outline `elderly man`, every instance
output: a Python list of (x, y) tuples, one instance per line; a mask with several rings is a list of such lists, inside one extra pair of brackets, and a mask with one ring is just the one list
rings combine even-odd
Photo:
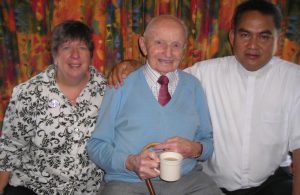
[[(293, 195), (300, 195), (300, 67), (295, 64), (274, 57), (280, 37), (281, 18), (280, 13), (273, 3), (261, 0), (253, 0), (244, 2), (238, 6), (233, 18), (232, 29), (229, 36), (234, 55), (200, 62), (186, 70), (200, 80), (206, 94), (214, 132), (214, 152), (211, 159), (207, 161), (204, 171), (210, 175), (227, 195), (253, 194), (258, 195), (287, 195), (292, 194), (292, 184), (293, 186)], [(293, 179), (280, 165), (290, 150), (293, 154)], [(115, 78), (122, 79), (122, 72), (115, 71)], [(122, 64), (120, 70), (125, 66), (129, 67), (129, 64)]]
[[(142, 179), (153, 178), (153, 184), (157, 194), (191, 194), (216, 195), (222, 193), (212, 180), (202, 172), (202, 167), (196, 163), (200, 160), (205, 161), (210, 157), (213, 151), (212, 132), (209, 114), (204, 93), (198, 80), (192, 76), (177, 69), (182, 57), (187, 37), (187, 31), (185, 25), (176, 17), (168, 15), (162, 15), (151, 20), (139, 42), (141, 50), (147, 58), (147, 64), (140, 68), (128, 77), (121, 89), (110, 89), (106, 92), (94, 133), (88, 142), (87, 147), (90, 158), (106, 172), (105, 179), (107, 183), (102, 193), (107, 195), (124, 194), (147, 194), (147, 188)], [(184, 158), (182, 168), (182, 178), (176, 182), (166, 182), (159, 179), (159, 160), (157, 152), (148, 150), (142, 151), (143, 147), (151, 142), (160, 142), (167, 145), (159, 150), (179, 152)], [(165, 86), (169, 91), (163, 92)]]

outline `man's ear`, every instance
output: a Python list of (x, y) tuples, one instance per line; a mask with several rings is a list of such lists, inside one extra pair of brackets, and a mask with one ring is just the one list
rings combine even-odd
[(283, 48), (285, 35), (284, 32), (280, 31), (276, 32), (278, 33), (275, 40), (276, 41), (275, 44), (273, 54), (276, 55), (274, 54), (279, 54), (281, 53)]
[(229, 40), (231, 47), (233, 47), (235, 35), (234, 29), (231, 29), (229, 33)]
[(139, 46), (144, 56), (147, 56), (146, 42), (145, 37), (141, 36), (139, 38)]

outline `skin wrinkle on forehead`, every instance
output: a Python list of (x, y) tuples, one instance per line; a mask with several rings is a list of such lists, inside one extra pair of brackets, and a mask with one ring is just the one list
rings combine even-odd
[(161, 23), (168, 22), (176, 24), (174, 23), (176, 23), (181, 26), (181, 30), (182, 29), (185, 36), (185, 43), (186, 41), (188, 36), (188, 32), (187, 28), (183, 22), (177, 18), (173, 16), (167, 15), (163, 16), (157, 17), (151, 20), (147, 26), (143, 35), (147, 40), (151, 34), (156, 30), (154, 29), (160, 27)]

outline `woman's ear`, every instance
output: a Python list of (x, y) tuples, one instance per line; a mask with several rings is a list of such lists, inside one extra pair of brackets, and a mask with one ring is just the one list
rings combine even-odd
[(55, 55), (52, 55), (52, 60), (54, 65), (57, 65), (57, 61)]
[(139, 38), (139, 46), (144, 56), (147, 56), (146, 42), (145, 37), (141, 36)]

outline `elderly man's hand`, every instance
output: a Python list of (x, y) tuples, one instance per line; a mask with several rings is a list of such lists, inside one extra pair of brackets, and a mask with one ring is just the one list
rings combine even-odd
[(154, 152), (147, 150), (146, 150), (136, 155), (129, 155), (126, 161), (126, 168), (131, 171), (133, 171), (142, 179), (147, 179), (159, 176), (159, 174), (160, 174), (158, 170), (159, 164), (159, 160), (158, 155)]
[(198, 156), (200, 156), (202, 152), (202, 144), (198, 142), (196, 142), (180, 137), (172, 137), (161, 143), (153, 147), (153, 149), (157, 150), (170, 151), (177, 152), (181, 154), (184, 158), (192, 158)]
[(114, 66), (109, 75), (108, 80), (108, 85), (111, 87), (119, 88), (118, 87), (123, 85), (123, 81), (128, 75), (129, 74), (135, 70), (140, 66), (140, 63), (134, 60), (126, 60)]

